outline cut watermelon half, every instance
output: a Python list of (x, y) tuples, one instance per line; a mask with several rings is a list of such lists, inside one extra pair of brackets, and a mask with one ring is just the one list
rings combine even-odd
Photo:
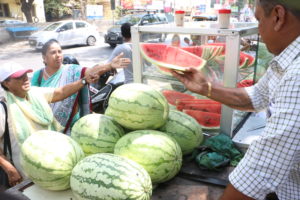
[(240, 57), (242, 57), (242, 56), (247, 58), (247, 67), (248, 67), (252, 66), (255, 62), (255, 58), (252, 56), (246, 53), (242, 52), (240, 52)]
[(191, 95), (176, 91), (172, 90), (165, 90), (161, 92), (163, 93), (163, 94), (166, 98), (168, 102), (169, 103), (173, 105), (176, 105), (176, 101), (182, 99), (195, 99), (195, 97)]
[(210, 130), (215, 129), (219, 129), (220, 127), (220, 123), (221, 115), (216, 113), (204, 112), (203, 111), (184, 109), (183, 112), (191, 116), (197, 120), (197, 121), (203, 129), (207, 129)]
[(181, 111), (184, 110), (197, 110), (205, 112), (209, 112), (214, 113), (221, 114), (221, 104), (206, 104), (204, 103), (202, 104), (189, 103), (187, 104), (178, 105), (176, 106), (177, 110)]
[[(245, 53), (240, 52), (239, 68), (242, 69), (248, 67), (248, 57), (243, 55)], [(225, 53), (224, 53), (220, 55), (215, 57), (216, 60), (219, 61), (224, 62), (225, 60)]]
[(220, 104), (220, 102), (215, 101), (208, 99), (180, 99), (176, 100), (176, 105), (194, 104)]
[(159, 43), (141, 43), (140, 46), (142, 56), (149, 62), (158, 67), (159, 71), (160, 70), (166, 74), (171, 75), (170, 71), (172, 70), (185, 71), (187, 67), (193, 67), (197, 69), (198, 70), (200, 70), (205, 66), (206, 62), (205, 60), (193, 54), (183, 50), (180, 48)]
[(253, 85), (254, 85), (254, 81), (249, 79), (244, 80), (240, 81), (237, 85), (238, 88), (245, 87), (249, 87)]

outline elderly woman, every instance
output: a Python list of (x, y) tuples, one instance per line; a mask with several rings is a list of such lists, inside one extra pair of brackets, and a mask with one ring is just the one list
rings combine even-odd
[[(45, 66), (44, 68), (40, 70), (35, 72), (31, 82), (33, 86), (48, 87), (60, 87), (78, 80), (87, 74), (93, 74), (100, 75), (106, 72), (117, 68), (121, 68), (125, 67), (131, 62), (130, 59), (124, 58), (120, 58), (124, 55), (122, 54), (119, 55), (109, 63), (102, 65), (98, 64), (91, 68), (85, 68), (75, 64), (67, 65), (62, 65), (63, 57), (62, 50), (60, 44), (55, 40), (51, 40), (44, 44), (42, 51), (42, 55)], [(69, 128), (81, 117), (90, 112), (88, 87), (84, 87), (80, 92), (69, 97), (62, 101), (50, 105), (56, 118), (60, 123), (64, 128), (65, 126), (64, 133), (69, 132)]]
[[(85, 83), (90, 83), (98, 78), (91, 74), (87, 74), (81, 79), (59, 88), (47, 88), (31, 87), (27, 73), (32, 72), (32, 69), (25, 69), (16, 63), (10, 62), (1, 66), (0, 77), (0, 81), (1, 85), (4, 90), (4, 93), (0, 100), (6, 104), (7, 109), (7, 113), (1, 103), (0, 105), (0, 167), (5, 171), (8, 176), (9, 185), (13, 186), (20, 182), (25, 177), (22, 171), (19, 160), (20, 154), (20, 145), (34, 132), (40, 130), (46, 130), (61, 131), (62, 128), (53, 115), (52, 111), (49, 104), (60, 101), (79, 91), (79, 90), (85, 86)], [(4, 133), (8, 131), (11, 145), (13, 165), (3, 153)]]

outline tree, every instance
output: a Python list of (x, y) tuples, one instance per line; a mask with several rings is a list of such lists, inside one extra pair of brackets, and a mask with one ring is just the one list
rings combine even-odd
[(26, 18), (26, 20), (28, 23), (32, 23), (33, 22), (32, 15), (32, 5), (34, 1), (35, 0), (22, 0), (20, 1), (21, 3), (21, 10), (24, 14)]

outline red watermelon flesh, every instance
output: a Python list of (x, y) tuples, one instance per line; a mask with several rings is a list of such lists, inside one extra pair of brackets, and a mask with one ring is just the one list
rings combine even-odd
[(181, 111), (184, 110), (199, 110), (199, 111), (215, 113), (221, 114), (221, 104), (184, 104), (182, 105), (178, 105), (176, 106), (177, 110)]
[(203, 129), (213, 129), (218, 128), (220, 127), (220, 123), (221, 115), (216, 113), (206, 112), (195, 110), (185, 110), (184, 108), (183, 112), (191, 116), (196, 119), (199, 124), (200, 124)]
[(249, 79), (244, 80), (240, 81), (237, 85), (238, 88), (245, 87), (249, 87), (253, 85), (254, 85), (254, 81)]
[(176, 101), (182, 99), (195, 99), (195, 97), (191, 95), (184, 93), (172, 90), (165, 90), (161, 92), (163, 93), (163, 94), (166, 98), (168, 102), (169, 103), (173, 105), (176, 105)]
[(252, 66), (255, 62), (255, 58), (252, 56), (246, 53), (242, 52), (240, 52), (241, 56), (243, 56), (247, 58), (247, 67), (248, 67)]
[[(141, 53), (142, 55), (147, 61), (160, 68), (165, 68), (175, 70), (183, 71), (188, 67), (193, 67), (197, 69), (198, 70), (200, 70), (205, 66), (206, 62), (205, 60), (193, 54), (183, 50), (180, 48), (159, 43), (141, 43), (140, 45), (141, 49)], [(170, 75), (169, 70), (161, 70), (164, 72)]]
[(191, 46), (187, 47), (182, 47), (182, 49), (196, 55), (200, 57), (202, 57), (203, 51), (203, 46)]

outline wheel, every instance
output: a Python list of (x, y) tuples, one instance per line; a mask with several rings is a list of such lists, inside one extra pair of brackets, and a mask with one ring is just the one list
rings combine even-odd
[(109, 44), (111, 48), (115, 48), (116, 46), (116, 44), (109, 43)]
[(87, 45), (90, 46), (94, 46), (96, 42), (96, 38), (93, 36), (89, 36), (87, 39)]

